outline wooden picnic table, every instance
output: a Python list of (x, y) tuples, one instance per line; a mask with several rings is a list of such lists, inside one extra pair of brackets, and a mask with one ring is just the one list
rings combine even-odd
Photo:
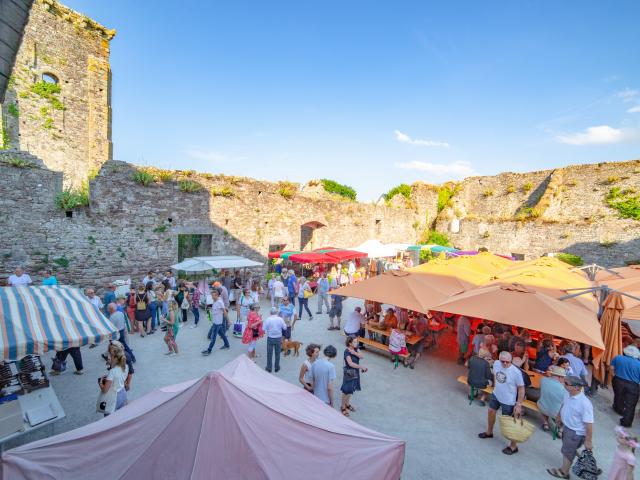
[(539, 389), (540, 387), (540, 382), (541, 378), (545, 375), (529, 370), (525, 370), (525, 372), (529, 375), (531, 382), (531, 387)]
[[(365, 324), (365, 330), (389, 337), (391, 334), (391, 329), (382, 329), (369, 323)], [(413, 345), (419, 342), (422, 337), (415, 335), (406, 335), (406, 343), (409, 345)]]

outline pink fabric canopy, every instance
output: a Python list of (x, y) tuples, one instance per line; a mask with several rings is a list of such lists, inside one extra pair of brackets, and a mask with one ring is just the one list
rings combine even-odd
[(153, 391), (110, 416), (80, 428), (7, 451), (1, 456), (4, 478), (15, 480), (63, 479), (68, 480), (137, 479), (201, 479), (222, 478), (245, 479), (351, 479), (355, 478), (399, 479), (403, 468), (405, 442), (370, 430), (345, 417), (302, 389), (266, 373), (243, 355), (220, 369), (201, 378)]

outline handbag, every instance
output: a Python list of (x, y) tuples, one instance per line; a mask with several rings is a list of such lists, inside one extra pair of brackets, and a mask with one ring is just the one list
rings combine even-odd
[(303, 294), (305, 299), (311, 298), (314, 295), (312, 291), (310, 290), (304, 289), (304, 290)]
[(352, 381), (358, 378), (358, 369), (346, 366), (345, 365), (343, 372), (343, 377), (344, 381)]
[(243, 332), (243, 325), (239, 319), (234, 323), (233, 328), (233, 335), (236, 336), (242, 336)]
[(185, 310), (189, 309), (190, 305), (189, 306), (189, 302), (186, 298), (182, 300), (181, 309)]
[(597, 480), (600, 470), (597, 466), (596, 461), (591, 451), (585, 448), (579, 455), (578, 458), (572, 468), (573, 473), (581, 479), (590, 480)]
[(501, 415), (499, 421), (500, 428), (503, 436), (509, 440), (519, 443), (525, 442), (533, 433), (537, 428), (530, 422), (521, 418), (517, 419), (510, 415)]
[(117, 395), (114, 389), (110, 388), (106, 393), (100, 392), (96, 405), (96, 410), (98, 413), (109, 414), (114, 412), (115, 410)]

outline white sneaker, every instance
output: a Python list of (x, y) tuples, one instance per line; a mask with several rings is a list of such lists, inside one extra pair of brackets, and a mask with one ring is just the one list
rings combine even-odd
[(188, 328), (193, 329), (197, 328), (197, 325), (193, 324), (195, 325), (192, 325)]
[(173, 352), (171, 352), (166, 355), (170, 357), (177, 355)]

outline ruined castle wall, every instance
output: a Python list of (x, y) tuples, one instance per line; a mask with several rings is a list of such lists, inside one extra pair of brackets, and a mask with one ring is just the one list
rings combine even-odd
[[(0, 229), (0, 272), (7, 274), (20, 263), (37, 278), (44, 266), (53, 266), (62, 281), (74, 284), (104, 286), (110, 279), (132, 277), (135, 281), (150, 269), (164, 269), (178, 260), (178, 234), (191, 233), (212, 235), (211, 255), (241, 255), (260, 261), (265, 260), (270, 244), (283, 244), (292, 249), (300, 249), (301, 225), (312, 222), (321, 226), (315, 230), (313, 247), (332, 245), (343, 247), (354, 246), (370, 238), (378, 238), (386, 242), (415, 241), (415, 232), (407, 218), (413, 214), (412, 210), (375, 206), (326, 197), (310, 198), (299, 192), (288, 200), (278, 193), (278, 184), (228, 177), (187, 173), (178, 178), (200, 184), (203, 189), (194, 193), (183, 192), (175, 180), (144, 186), (132, 180), (136, 168), (123, 162), (107, 162), (97, 177), (90, 184), (91, 201), (89, 207), (74, 210), (71, 218), (55, 206), (55, 197), (61, 186), (61, 174), (44, 168), (19, 168), (9, 165), (0, 154), (0, 210), (3, 214)], [(217, 194), (224, 187), (228, 197)], [(18, 184), (21, 194), (16, 198), (15, 192)], [(24, 206), (30, 204), (36, 207), (28, 211)]]
[[(110, 94), (109, 42), (115, 32), (107, 30), (92, 20), (51, 0), (36, 0), (33, 5), (15, 63), (2, 108), (3, 140), (1, 147), (5, 149), (14, 148), (29, 152), (41, 158), (50, 169), (65, 173), (65, 185), (78, 187), (92, 170), (96, 170), (112, 156)], [(44, 74), (58, 80), (57, 87), (42, 84)]]

